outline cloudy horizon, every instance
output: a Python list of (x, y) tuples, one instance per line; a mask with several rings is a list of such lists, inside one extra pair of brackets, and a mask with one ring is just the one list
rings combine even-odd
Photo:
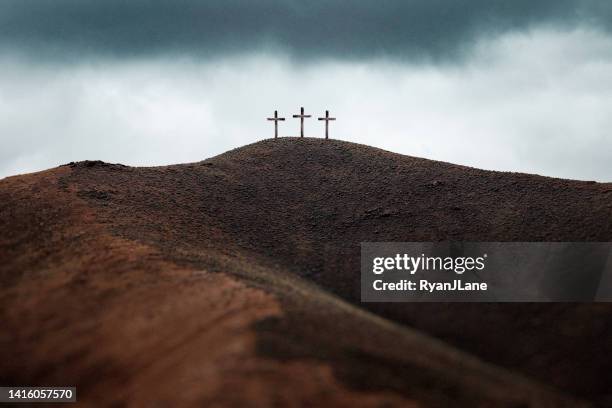
[[(280, 125), (280, 135), (298, 135), (299, 123), (291, 117), (302, 105), (315, 119), (329, 109), (338, 120), (330, 125), (331, 137), (419, 157), (493, 170), (525, 172), (572, 179), (612, 181), (612, 138), (612, 6), (597, 0), (569, 1), (449, 1), (315, 2), (271, 0), (256, 2), (226, 1), (222, 2), (174, 1), (6, 0), (0, 10), (0, 177), (40, 170), (72, 161), (95, 159), (132, 165), (161, 165), (202, 160), (240, 146), (273, 136), (273, 125), (265, 120), (276, 109), (288, 120)], [(313, 119), (306, 122), (306, 136), (323, 137), (323, 123)]]

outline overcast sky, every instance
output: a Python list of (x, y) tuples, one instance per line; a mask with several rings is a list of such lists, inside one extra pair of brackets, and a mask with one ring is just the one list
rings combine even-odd
[[(280, 125), (281, 135), (298, 135), (300, 122), (289, 118), (303, 105), (312, 116), (321, 116), (327, 108), (339, 119), (331, 124), (331, 136), (406, 154), (490, 169), (526, 172), (575, 179), (612, 181), (612, 3), (608, 0), (465, 0), (310, 0), (208, 0), (1, 0), (0, 5), (0, 177), (44, 169), (75, 160), (96, 159), (133, 165), (158, 165), (201, 160), (242, 145), (273, 136), (273, 126), (264, 119), (276, 109), (289, 120)], [(323, 137), (323, 123), (312, 119), (306, 122), (306, 136)]]

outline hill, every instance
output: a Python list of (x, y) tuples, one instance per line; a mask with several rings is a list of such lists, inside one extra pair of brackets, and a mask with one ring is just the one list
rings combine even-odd
[(605, 304), (365, 304), (359, 303), (359, 243), (363, 241), (612, 241), (612, 184), (570, 181), (523, 174), (492, 172), (405, 156), (365, 146), (333, 140), (284, 138), (262, 141), (198, 163), (148, 168), (136, 168), (94, 161), (73, 163), (43, 172), (0, 180), (0, 322), (1, 384), (77, 384), (80, 402), (148, 406), (153, 401), (187, 405), (248, 405), (299, 404), (445, 406), (576, 406), (578, 399), (604, 404), (612, 403), (607, 373), (611, 371), (612, 307)]

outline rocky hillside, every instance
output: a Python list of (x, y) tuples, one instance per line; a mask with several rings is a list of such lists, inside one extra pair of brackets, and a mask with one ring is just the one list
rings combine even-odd
[(0, 180), (0, 319), (1, 384), (77, 385), (80, 403), (87, 405), (122, 403), (148, 407), (153, 401), (176, 405), (270, 406), (280, 405), (421, 406), (575, 406), (579, 400), (605, 405), (612, 404), (612, 392), (607, 374), (612, 370), (612, 307), (605, 304), (360, 304), (359, 299), (359, 243), (365, 241), (612, 241), (612, 184), (570, 181), (523, 174), (492, 172), (410, 157), (341, 141), (287, 138), (259, 142), (198, 163), (150, 168), (135, 168), (93, 161), (74, 163), (38, 173)]

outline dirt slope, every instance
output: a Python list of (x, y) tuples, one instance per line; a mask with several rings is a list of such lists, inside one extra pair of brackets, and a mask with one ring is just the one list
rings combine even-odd
[(498, 304), (456, 305), (372, 304), (367, 312), (359, 302), (359, 242), (368, 241), (468, 240), (481, 241), (610, 241), (612, 237), (612, 185), (485, 171), (399, 155), (347, 142), (289, 138), (259, 142), (199, 163), (153, 168), (134, 168), (97, 162), (82, 162), (35, 174), (0, 180), (0, 320), (5, 328), (0, 332), (1, 384), (77, 384), (81, 401), (148, 406), (152, 402), (247, 406), (302, 404), (436, 406), (575, 406), (564, 394), (604, 404), (612, 400), (607, 374), (612, 368), (612, 309), (606, 305), (567, 304), (525, 305)]

